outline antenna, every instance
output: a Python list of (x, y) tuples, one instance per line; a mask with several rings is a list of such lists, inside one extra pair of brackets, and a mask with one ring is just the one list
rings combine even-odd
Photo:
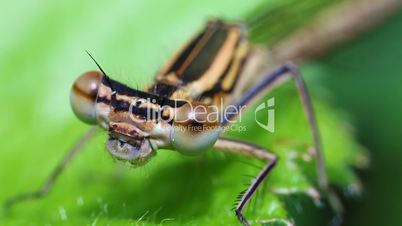
[(103, 69), (101, 67), (91, 54), (86, 50), (85, 51), (94, 62), (100, 70), (105, 76), (107, 76)]
[(109, 77), (108, 77), (104, 71), (95, 59), (86, 49), (85, 51), (89, 56), (95, 63), (100, 70), (103, 74), (104, 75), (104, 79), (106, 80), (109, 85), (111, 90), (112, 90), (111, 99), (111, 103), (109, 104), (113, 104), (112, 103), (116, 98), (116, 92), (114, 88), (113, 87), (112, 82), (111, 82)]

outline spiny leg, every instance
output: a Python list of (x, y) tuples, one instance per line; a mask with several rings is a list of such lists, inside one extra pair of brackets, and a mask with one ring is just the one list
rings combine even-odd
[[(342, 214), (342, 206), (338, 198), (329, 188), (325, 166), (325, 164), (321, 141), (318, 127), (312, 104), (304, 81), (300, 73), (295, 65), (288, 63), (269, 74), (257, 85), (250, 89), (242, 98), (239, 102), (235, 104), (236, 109), (242, 109), (242, 107), (255, 101), (269, 90), (287, 81), (287, 75), (291, 76), (295, 82), (307, 119), (313, 138), (316, 153), (316, 157), (318, 184), (321, 190), (327, 194), (330, 203), (332, 207), (338, 214)], [(233, 112), (227, 111), (227, 115), (223, 119), (222, 126), (228, 124), (235, 115)]]
[(248, 226), (249, 224), (243, 215), (242, 212), (245, 206), (263, 181), (275, 166), (277, 162), (277, 156), (267, 150), (255, 145), (244, 142), (231, 139), (227, 138), (219, 138), (214, 147), (219, 150), (232, 153), (235, 153), (257, 158), (264, 161), (267, 161), (268, 163), (260, 172), (253, 181), (246, 191), (241, 195), (240, 199), (235, 208), (236, 215), (243, 225)]
[[(313, 138), (316, 151), (317, 171), (318, 179), (318, 183), (322, 191), (326, 191), (328, 188), (328, 184), (325, 167), (324, 158), (322, 151), (321, 141), (315, 115), (313, 109), (311, 101), (305, 84), (300, 73), (295, 65), (291, 64), (286, 64), (265, 77), (259, 84), (252, 88), (245, 94), (239, 102), (235, 104), (236, 108), (240, 109), (247, 104), (251, 103), (257, 99), (263, 94), (264, 94), (269, 90), (283, 82), (286, 81), (286, 75), (290, 75), (294, 80), (302, 102), (304, 110), (306, 114)], [(224, 121), (222, 123), (223, 126), (230, 122), (230, 120), (236, 115), (231, 112), (227, 111), (227, 116), (224, 117)]]
[(46, 181), (41, 188), (36, 191), (28, 193), (22, 194), (9, 198), (4, 204), (4, 213), (7, 213), (10, 208), (14, 205), (18, 203), (33, 199), (37, 199), (42, 197), (46, 195), (50, 190), (53, 186), (55, 182), (66, 167), (81, 150), (83, 150), (84, 145), (95, 136), (97, 129), (96, 127), (93, 127), (87, 131), (75, 144), (67, 153), (60, 163), (56, 166), (49, 177)]

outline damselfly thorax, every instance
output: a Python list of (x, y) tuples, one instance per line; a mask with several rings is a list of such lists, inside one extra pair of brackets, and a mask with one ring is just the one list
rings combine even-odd
[(244, 71), (250, 51), (249, 45), (244, 27), (237, 24), (226, 24), (220, 21), (213, 21), (208, 23), (207, 27), (189, 43), (160, 70), (156, 77), (155, 82), (143, 91), (135, 90), (123, 84), (112, 79), (102, 72), (90, 72), (81, 76), (74, 85), (71, 97), (73, 109), (77, 116), (86, 122), (97, 123), (109, 132), (108, 149), (117, 159), (126, 160), (135, 165), (143, 164), (153, 155), (158, 148), (170, 148), (189, 154), (197, 154), (213, 146), (219, 135), (221, 118), (223, 114), (222, 110), (234, 102), (232, 94), (241, 89), (245, 82), (239, 83), (239, 79)]

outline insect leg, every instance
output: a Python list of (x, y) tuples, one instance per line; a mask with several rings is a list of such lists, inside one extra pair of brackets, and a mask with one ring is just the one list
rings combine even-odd
[(67, 153), (60, 163), (56, 166), (49, 177), (46, 181), (41, 188), (36, 191), (22, 194), (12, 197), (5, 201), (3, 208), (6, 214), (10, 208), (14, 205), (18, 203), (33, 199), (37, 199), (47, 195), (50, 190), (53, 186), (55, 182), (66, 167), (81, 150), (83, 150), (84, 145), (95, 136), (97, 129), (95, 126), (87, 131), (85, 135), (80, 138), (75, 144)]
[[(265, 94), (269, 90), (285, 82), (290, 76), (294, 81), (302, 103), (313, 138), (316, 154), (316, 158), (318, 182), (320, 189), (328, 195), (329, 202), (336, 213), (341, 214), (342, 212), (342, 205), (337, 197), (329, 188), (325, 166), (324, 156), (323, 154), (321, 140), (317, 123), (312, 104), (306, 85), (296, 65), (288, 63), (266, 76), (260, 83), (249, 90), (235, 105), (237, 109), (242, 109), (246, 104), (250, 104), (257, 100), (261, 95)], [(227, 111), (228, 116), (225, 116), (221, 126), (223, 126), (230, 122), (231, 118), (235, 117), (233, 112)]]
[(250, 199), (255, 192), (258, 187), (271, 171), (277, 163), (277, 156), (267, 150), (255, 145), (244, 142), (231, 139), (227, 138), (219, 138), (214, 147), (219, 150), (227, 152), (240, 154), (248, 156), (258, 158), (269, 163), (263, 168), (244, 193), (242, 193), (240, 199), (235, 208), (236, 215), (243, 225), (248, 226), (249, 224), (243, 215), (242, 211), (244, 207)]
[[(291, 64), (286, 64), (265, 77), (259, 84), (250, 89), (242, 98), (239, 102), (235, 104), (237, 109), (241, 109), (241, 107), (254, 101), (267, 92), (267, 90), (271, 89), (276, 86), (285, 81), (286, 76), (290, 75), (294, 80), (302, 102), (313, 137), (316, 154), (317, 167), (318, 183), (321, 189), (325, 192), (328, 188), (328, 183), (326, 174), (325, 165), (320, 136), (312, 104), (306, 86), (300, 73), (295, 65)], [(225, 112), (229, 114), (228, 115), (222, 123), (223, 126), (227, 124), (232, 118), (234, 114), (230, 114), (233, 112)]]

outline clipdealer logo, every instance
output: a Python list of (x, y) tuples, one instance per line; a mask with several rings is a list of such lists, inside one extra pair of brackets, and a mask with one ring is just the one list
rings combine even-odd
[[(274, 110), (275, 102), (275, 98), (273, 97), (271, 98), (257, 106), (254, 113), (256, 123), (262, 128), (267, 131), (273, 133), (275, 132), (275, 108)], [(267, 118), (267, 122), (265, 123), (259, 121), (256, 114), (262, 111), (266, 111)]]
[[(135, 114), (130, 114), (130, 117), (133, 121), (138, 122), (148, 121), (157, 118), (161, 121), (167, 121), (184, 122), (191, 119), (201, 123), (211, 122), (211, 120), (216, 120), (228, 122), (226, 126), (223, 126), (223, 131), (231, 131), (244, 132), (248, 129), (243, 125), (238, 125), (238, 122), (242, 122), (242, 112), (248, 106), (239, 106), (231, 105), (225, 106), (223, 100), (222, 101), (220, 106), (212, 105), (199, 105), (193, 106), (191, 101), (183, 100), (180, 101), (186, 102), (189, 109), (189, 113), (194, 117), (189, 117), (182, 120), (176, 117), (175, 111), (181, 107), (177, 106), (173, 107), (169, 106), (162, 106), (157, 110), (147, 107), (146, 110), (146, 119), (136, 118), (134, 108), (136, 108), (136, 104), (130, 103), (129, 112)], [(275, 98), (272, 97), (257, 106), (254, 112), (255, 121), (260, 127), (269, 132), (274, 133), (275, 131)], [(149, 103), (153, 104), (156, 101), (149, 99), (139, 99), (133, 102), (142, 104)], [(163, 118), (162, 114), (165, 109), (171, 111), (169, 115), (174, 117)], [(256, 116), (265, 112), (267, 120), (259, 121), (262, 119)], [(199, 119), (203, 119), (200, 122)]]

